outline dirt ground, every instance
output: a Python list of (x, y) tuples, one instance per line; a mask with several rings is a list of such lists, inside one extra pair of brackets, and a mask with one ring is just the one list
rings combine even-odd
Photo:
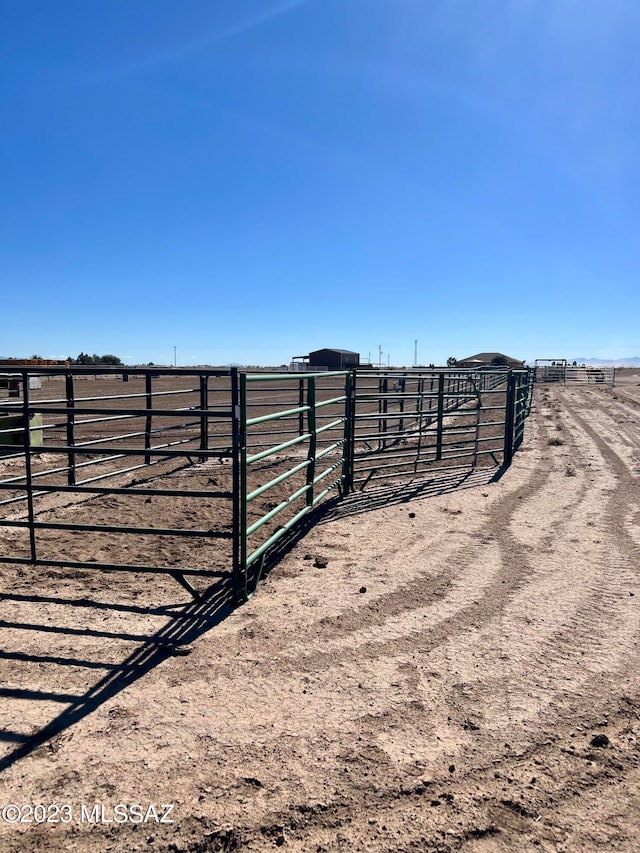
[(170, 577), (3, 566), (0, 602), (0, 744), (0, 848), (4, 851), (173, 851), (181, 853), (233, 850), (354, 851), (555, 851), (640, 850), (640, 654), (640, 422), (640, 374), (621, 371), (616, 388), (537, 386), (533, 411), (512, 467), (496, 482), (487, 468), (465, 478), (449, 472), (421, 482), (353, 495), (332, 508), (269, 574), (255, 599), (236, 609), (223, 585), (204, 604), (192, 602)]

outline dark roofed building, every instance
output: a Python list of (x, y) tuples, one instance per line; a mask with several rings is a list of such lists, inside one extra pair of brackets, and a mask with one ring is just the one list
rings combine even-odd
[(290, 370), (299, 372), (328, 370), (332, 371), (339, 370), (347, 370), (359, 366), (359, 353), (350, 350), (333, 348), (325, 348), (308, 353), (310, 355), (300, 356), (293, 356)]
[(309, 353), (309, 365), (313, 367), (325, 367), (329, 370), (341, 370), (350, 369), (359, 365), (359, 353), (344, 349), (325, 348)]
[(485, 366), (501, 366), (513, 368), (522, 368), (524, 365), (524, 361), (515, 359), (499, 352), (482, 352), (457, 361), (457, 366), (464, 367), (475, 368)]

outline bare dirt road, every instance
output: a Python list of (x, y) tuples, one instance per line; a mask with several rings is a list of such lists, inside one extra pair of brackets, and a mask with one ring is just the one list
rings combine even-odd
[[(640, 376), (627, 372), (616, 387), (538, 387), (523, 446), (503, 478), (492, 483), (490, 471), (352, 496), (333, 508), (272, 572), (249, 604), (233, 610), (223, 590), (205, 605), (189, 604), (171, 579), (3, 568), (0, 602), (2, 769), (1, 804), (67, 804), (70, 822), (29, 822), (29, 809), (2, 813), (0, 847), (7, 851), (65, 850), (264, 851), (279, 847), (293, 851), (557, 851), (640, 850), (640, 660)], [(113, 819), (116, 805), (173, 805), (167, 825), (147, 810), (146, 822)], [(326, 558), (326, 568), (313, 567), (317, 556)]]

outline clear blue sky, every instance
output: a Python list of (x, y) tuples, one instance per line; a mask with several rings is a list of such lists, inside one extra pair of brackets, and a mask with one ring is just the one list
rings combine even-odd
[(129, 362), (172, 363), (176, 345), (179, 364), (276, 363), (327, 345), (352, 349), (399, 364), (412, 364), (416, 338), (421, 362), (494, 350), (523, 358), (640, 356), (640, 4), (635, 0), (98, 0), (0, 0), (2, 134), (0, 141), (0, 284), (2, 291), (1, 355), (62, 357), (84, 351), (115, 354)]

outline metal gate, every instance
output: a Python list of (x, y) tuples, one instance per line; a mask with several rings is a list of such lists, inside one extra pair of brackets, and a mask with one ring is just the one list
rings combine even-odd
[(352, 372), (297, 374), (240, 374), (238, 431), (236, 438), (238, 477), (235, 493), (238, 504), (235, 550), (235, 574), (238, 593), (245, 600), (251, 595), (263, 572), (267, 553), (329, 496), (347, 491), (350, 474)]

